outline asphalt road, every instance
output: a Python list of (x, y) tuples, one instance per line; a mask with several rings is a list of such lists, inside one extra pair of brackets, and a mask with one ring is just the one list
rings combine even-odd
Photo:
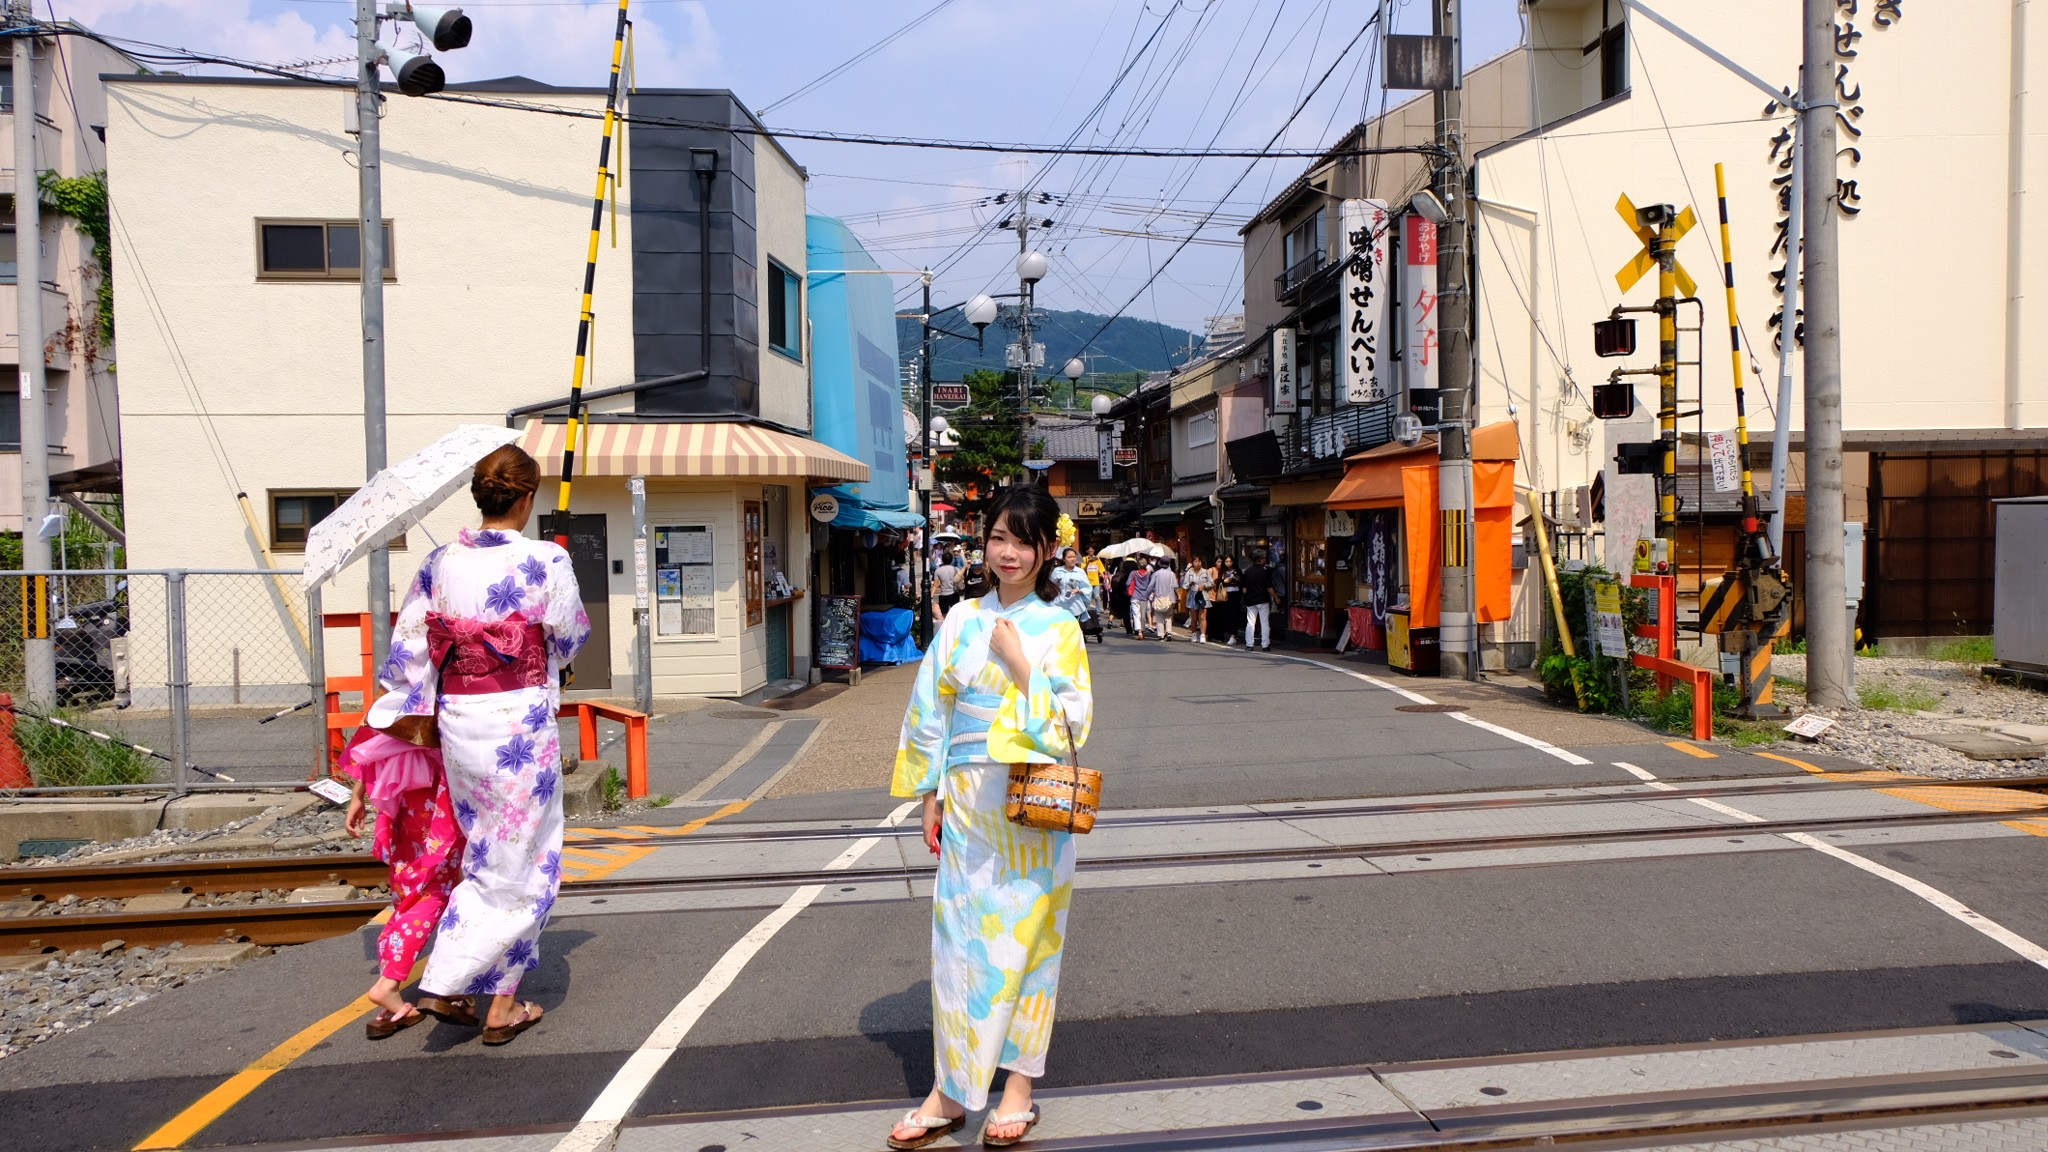
[[(1536, 853), (1356, 860), (1323, 871), (1204, 868), (1122, 879), (1086, 870), (1074, 900), (1048, 1088), (1292, 1071), (1368, 1063), (2048, 1018), (2048, 972), (1896, 883), (1791, 841), (1742, 835), (1737, 816), (1643, 791), (1593, 806), (1541, 810), (1562, 827), (1728, 824), (1725, 839), (1644, 843), (1610, 857)], [(1655, 739), (1547, 749), (1442, 713), (1398, 711), (1414, 701), (1364, 679), (1298, 661), (1194, 647), (1116, 643), (1093, 649), (1100, 720), (1086, 759), (1104, 769), (1116, 812), (1446, 794), (1498, 795), (1520, 804), (1592, 788), (1645, 788), (1643, 773), (1671, 782), (1809, 780), (1799, 767), (1722, 750), (1700, 757)], [(353, 1020), (219, 1112), (194, 1147), (575, 1124), (660, 1023), (789, 892), (769, 889), (652, 907), (566, 896), (543, 941), (543, 964), (523, 990), (551, 1010), (547, 1021), (505, 1049), (483, 1049), (471, 1033), (434, 1023), (373, 1046)], [(863, 1101), (911, 1101), (930, 1085), (929, 906), (912, 884), (829, 884), (716, 983), (720, 991), (632, 1101), (640, 1117)], [(356, 994), (369, 981), (369, 932), (287, 952), (162, 997), (0, 1062), (0, 1149), (125, 1149)], [(2048, 942), (2048, 840), (2017, 823), (1936, 826), (1837, 839), (1871, 861), (1971, 906), (2028, 940)], [(841, 840), (759, 846), (706, 841), (659, 850), (620, 874), (645, 877), (822, 866), (849, 846)], [(876, 790), (759, 802), (705, 830), (743, 832), (796, 821), (871, 827), (899, 804)], [(1730, 798), (1767, 814), (1931, 810), (1891, 796)], [(1265, 843), (1277, 830), (1248, 811), (1246, 824), (1202, 831), (1202, 844)], [(863, 867), (917, 857), (916, 844), (889, 839), (868, 848)], [(1498, 816), (1438, 814), (1414, 825), (1436, 836)], [(1340, 840), (1353, 825), (1302, 819), (1285, 831)], [(1197, 837), (1172, 827), (1146, 831), (1147, 845)], [(1089, 851), (1110, 851), (1115, 833), (1097, 832)], [(1398, 686), (1428, 696), (1428, 680)]]

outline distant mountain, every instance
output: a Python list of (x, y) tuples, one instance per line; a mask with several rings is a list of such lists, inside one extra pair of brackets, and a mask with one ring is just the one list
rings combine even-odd
[[(1091, 373), (1116, 374), (1162, 370), (1187, 359), (1190, 344), (1199, 349), (1203, 339), (1195, 333), (1154, 322), (1125, 316), (1116, 318), (1087, 349)], [(933, 380), (954, 381), (969, 369), (1005, 369), (1005, 347), (1018, 338), (1007, 318), (987, 329), (984, 350), (978, 353), (973, 342), (943, 337), (934, 338)], [(1040, 375), (1058, 376), (1064, 364), (1080, 350), (1083, 341), (1102, 327), (1106, 316), (1082, 311), (1053, 311), (1044, 313), (1034, 328), (1034, 339), (1046, 346), (1045, 366)], [(899, 361), (912, 364), (921, 350), (922, 325), (915, 319), (899, 318)], [(939, 326), (963, 332), (973, 331), (956, 310), (939, 317)]]

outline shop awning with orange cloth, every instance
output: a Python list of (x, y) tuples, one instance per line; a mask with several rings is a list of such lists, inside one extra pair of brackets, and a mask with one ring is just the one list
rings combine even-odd
[[(1435, 627), (1441, 622), (1442, 521), (1439, 514), (1437, 445), (1433, 436), (1413, 445), (1388, 444), (1353, 455), (1326, 506), (1343, 510), (1401, 509), (1408, 556), (1411, 627)], [(1473, 430), (1473, 465), (1476, 608), (1480, 623), (1507, 620), (1512, 614), (1512, 521), (1515, 507), (1514, 462), (1520, 451), (1515, 423), (1503, 421)]]
[[(801, 478), (861, 482), (870, 479), (869, 466), (817, 441), (758, 425), (734, 422), (642, 422), (590, 423), (575, 456), (578, 476), (713, 478)], [(520, 445), (541, 464), (544, 476), (560, 476), (567, 423), (535, 420), (527, 425)]]

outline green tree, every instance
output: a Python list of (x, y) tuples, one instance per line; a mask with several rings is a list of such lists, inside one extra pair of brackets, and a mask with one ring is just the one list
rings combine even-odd
[(985, 497), (991, 489), (1023, 474), (1016, 376), (1010, 373), (974, 369), (962, 376), (970, 391), (970, 405), (947, 414), (947, 420), (959, 437), (959, 444), (942, 461), (938, 469), (941, 480), (964, 485), (978, 485)]

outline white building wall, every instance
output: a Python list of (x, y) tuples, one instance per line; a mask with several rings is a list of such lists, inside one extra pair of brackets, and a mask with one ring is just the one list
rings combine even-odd
[(760, 407), (763, 419), (807, 432), (811, 426), (809, 367), (811, 353), (808, 325), (802, 329), (802, 360), (795, 360), (770, 347), (765, 336), (768, 312), (769, 264), (771, 258), (796, 275), (803, 288), (803, 317), (809, 315), (805, 174), (780, 149), (766, 139), (756, 141), (757, 235), (759, 246), (756, 262), (763, 336), (760, 343), (761, 371)]
[[(1734, 427), (1712, 165), (1726, 163), (1741, 321), (1767, 390), (1775, 386), (1776, 362), (1767, 320), (1778, 304), (1771, 286), (1776, 211), (1771, 140), (1790, 114), (1763, 115), (1764, 95), (1647, 20), (1631, 20), (1630, 96), (1531, 137), (1489, 150), (1478, 161), (1477, 190), (1491, 201), (1473, 238), (1480, 265), (1480, 400), (1486, 419), (1499, 418), (1514, 400), (1539, 488), (1585, 484), (1613, 450), (1588, 406), (1590, 388), (1617, 366), (1655, 364), (1656, 318), (1641, 316), (1638, 355), (1604, 362), (1593, 355), (1591, 325), (1617, 304), (1648, 305), (1657, 294), (1654, 274), (1623, 293), (1613, 275), (1640, 247), (1613, 207), (1618, 197), (1693, 206), (1700, 223), (1679, 245), (1679, 258), (1697, 280), (1705, 309), (1703, 359), (1708, 430)], [(2043, 303), (2026, 301), (2017, 334), (2019, 404), (2007, 407), (2006, 273), (2010, 95), (2015, 83), (2003, 46), (2013, 7), (1998, 0), (1957, 0), (1939, 10), (1911, 4), (1889, 29), (1876, 26), (1866, 5), (1848, 78), (1863, 137), (1841, 132), (1840, 146), (1860, 149), (1860, 164), (1842, 156), (1840, 177), (1857, 182), (1861, 214), (1840, 222), (1845, 425), (1850, 431), (2039, 428), (2048, 426), (2048, 391), (2038, 337)], [(1797, 7), (1774, 0), (1666, 0), (1658, 10), (1768, 79), (1796, 80), (1800, 43)], [(2017, 261), (2025, 283), (2047, 283), (2042, 226), (2032, 220)], [(2019, 146), (2028, 187), (2041, 186), (2040, 114)], [(1775, 418), (1754, 377), (1748, 406), (1754, 439), (1766, 441)], [(2044, 21), (2036, 20), (2014, 61), (2044, 60)], [(1559, 109), (1538, 75), (1536, 118), (1553, 120)], [(1643, 383), (1638, 404), (1654, 408), (1655, 383)], [(1796, 385), (1791, 421), (1803, 419)]]
[[(359, 294), (357, 282), (264, 282), (257, 279), (257, 218), (354, 219), (357, 209), (356, 140), (342, 131), (343, 94), (284, 83), (151, 78), (111, 83), (107, 117), (111, 182), (118, 191), (117, 283), (148, 288), (123, 294), (121, 370), (130, 564), (137, 567), (255, 567), (261, 543), (246, 525), (235, 496), (247, 492), (267, 535), (269, 490), (354, 487), (364, 480)], [(395, 280), (386, 284), (388, 453), (396, 461), (459, 423), (501, 424), (507, 409), (567, 393), (588, 224), (594, 130), (588, 121), (392, 95), (383, 120), (384, 210), (392, 222)], [(618, 249), (601, 248), (596, 297), (599, 312), (622, 318), (630, 307), (630, 204), (621, 203)], [(392, 562), (395, 599), (434, 537), (446, 542), (475, 512), (459, 495), (433, 514)], [(631, 382), (630, 324), (598, 324), (591, 388)], [(359, 565), (328, 588), (328, 611), (361, 611), (367, 598)], [(599, 109), (603, 97), (558, 93), (551, 101)], [(330, 665), (344, 671), (353, 655), (340, 652)]]

